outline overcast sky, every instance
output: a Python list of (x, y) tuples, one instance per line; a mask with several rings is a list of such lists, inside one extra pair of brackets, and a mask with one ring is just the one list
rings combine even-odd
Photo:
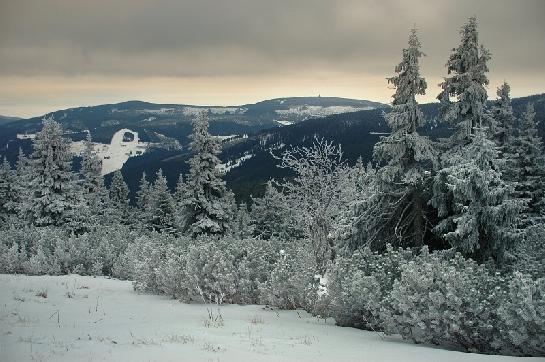
[(427, 58), (422, 61), (422, 71), (428, 82), (428, 92), (420, 101), (433, 101), (439, 91), (438, 84), (446, 72), (444, 66), (452, 48), (459, 43), (459, 29), (469, 16), (477, 15), (481, 41), (491, 52), (489, 97), (495, 97), (495, 88), (506, 79), (511, 84), (514, 97), (545, 92), (545, 0), (539, 0), (411, 0), (338, 0), (166, 0), (154, 1), (132, 0), (0, 0), (0, 114), (23, 116), (39, 115), (56, 109), (137, 99), (153, 102), (222, 105), (237, 105), (270, 98), (292, 96), (336, 96), (389, 102), (392, 91), (384, 79), (391, 75), (405, 45), (409, 29), (416, 23)]

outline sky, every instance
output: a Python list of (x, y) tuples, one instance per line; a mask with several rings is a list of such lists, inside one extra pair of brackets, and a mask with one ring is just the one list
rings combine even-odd
[(133, 100), (167, 103), (210, 105), (240, 105), (266, 99), (293, 96), (333, 96), (389, 102), (393, 91), (386, 81), (401, 58), (401, 51), (406, 45), (409, 30), (416, 24), (426, 56), (421, 63), (421, 70), (428, 83), (428, 91), (419, 102), (433, 101), (439, 92), (438, 85), (446, 74), (445, 64), (452, 49), (458, 45), (460, 28), (472, 14), (477, 16), (481, 43), (491, 51), (489, 97), (494, 99), (497, 86), (505, 81), (511, 84), (513, 97), (545, 92), (545, 0), (539, 0), (268, 0), (91, 0), (0, 0), (0, 114), (25, 117), (41, 115), (51, 111), (65, 108)]

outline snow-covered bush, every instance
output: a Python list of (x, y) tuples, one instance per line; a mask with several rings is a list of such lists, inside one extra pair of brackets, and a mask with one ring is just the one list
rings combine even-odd
[(375, 329), (383, 327), (379, 312), (384, 298), (391, 292), (394, 282), (401, 275), (401, 266), (413, 257), (411, 250), (395, 249), (388, 245), (385, 253), (381, 254), (372, 251), (367, 247), (357, 251), (350, 257), (342, 257), (338, 258), (328, 274), (327, 293), (324, 297), (327, 305), (327, 315), (335, 318), (337, 324), (343, 326), (351, 326), (364, 329)]
[(519, 273), (503, 275), (487, 266), (479, 264), (458, 254), (453, 256), (448, 253), (429, 253), (424, 247), (422, 252), (413, 259), (402, 265), (400, 278), (395, 280), (390, 295), (383, 301), (380, 316), (384, 324), (385, 333), (399, 334), (404, 338), (420, 343), (429, 343), (448, 346), (456, 346), (472, 352), (513, 354), (530, 354), (537, 355), (545, 353), (542, 348), (545, 335), (545, 300), (543, 290), (543, 279), (534, 280), (530, 277)]
[(28, 255), (32, 247), (34, 242), (38, 237), (35, 228), (29, 227), (23, 227), (21, 228), (8, 228), (0, 230), (0, 270), (4, 273), (25, 273), (24, 266), (28, 261)]
[(514, 251), (515, 261), (513, 267), (514, 270), (531, 275), (535, 278), (545, 278), (545, 224), (538, 224), (534, 226), (527, 228), (525, 237), (517, 245)]
[(313, 255), (311, 245), (302, 241), (300, 245), (293, 245), (285, 250), (283, 249), (279, 251), (278, 259), (272, 270), (268, 280), (260, 285), (260, 299), (262, 303), (283, 309), (289, 309), (304, 308), (307, 310), (312, 310), (317, 300), (318, 281), (315, 274), (316, 268), (316, 261)]
[(510, 280), (508, 286), (508, 292), (505, 299), (497, 311), (500, 318), (501, 346), (503, 352), (524, 355), (536, 355), (545, 356), (545, 278), (534, 280), (529, 276), (515, 271)]
[(217, 303), (256, 303), (259, 295), (258, 286), (267, 279), (274, 264), (274, 244), (268, 241), (253, 239), (239, 239), (227, 237), (219, 239), (197, 239), (195, 243), (189, 247), (186, 259), (186, 276), (187, 290), (191, 293), (188, 298)]

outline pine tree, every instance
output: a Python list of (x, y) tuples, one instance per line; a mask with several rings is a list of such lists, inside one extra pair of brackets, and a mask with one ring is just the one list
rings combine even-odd
[(526, 110), (522, 116), (519, 134), (515, 141), (515, 147), (517, 151), (515, 164), (516, 174), (516, 178), (515, 195), (519, 198), (527, 201), (527, 205), (522, 214), (523, 223), (527, 223), (533, 219), (545, 217), (545, 158), (542, 139), (538, 134), (533, 103), (529, 103)]
[(426, 213), (426, 202), (427, 182), (430, 178), (432, 166), (435, 162), (435, 158), (432, 145), (428, 138), (418, 134), (417, 129), (426, 123), (425, 117), (419, 108), (415, 96), (425, 94), (427, 86), (425, 79), (420, 76), (419, 59), (424, 55), (421, 51), (421, 45), (417, 35), (416, 29), (412, 29), (409, 36), (408, 48), (404, 49), (402, 60), (395, 68), (397, 75), (388, 79), (388, 83), (393, 84), (396, 90), (392, 103), (393, 109), (385, 115), (386, 120), (392, 131), (390, 135), (381, 139), (374, 147), (374, 156), (377, 161), (385, 163), (378, 173), (382, 209), (376, 219), (377, 223), (376, 227), (383, 230), (381, 237), (384, 243), (392, 243), (402, 245), (423, 245), (424, 237), (429, 228)]
[(172, 234), (176, 232), (175, 221), (175, 213), (176, 209), (174, 200), (168, 188), (166, 177), (163, 174), (160, 168), (156, 175), (156, 178), (151, 195), (152, 197), (150, 215), (150, 222), (152, 229), (158, 232), (164, 232)]
[(436, 232), (458, 251), (479, 261), (484, 261), (490, 258), (500, 263), (504, 261), (504, 253), (511, 245), (516, 234), (513, 228), (519, 213), (521, 206), (519, 202), (508, 197), (511, 191), (510, 186), (502, 180), (498, 160), (498, 153), (494, 142), (488, 139), (484, 130), (477, 130), (471, 143), (460, 153), (454, 154), (448, 165), (438, 172), (435, 178), (434, 187), (434, 195), (431, 201), (432, 205), (437, 209), (441, 220), (435, 227)]
[(75, 227), (84, 215), (82, 211), (82, 204), (74, 175), (72, 171), (72, 156), (70, 152), (69, 141), (63, 137), (63, 131), (60, 125), (52, 120), (45, 120), (41, 131), (36, 134), (33, 145), (33, 152), (29, 158), (30, 176), (28, 183), (30, 194), (27, 216), (34, 225), (39, 226), (55, 225), (59, 226), (70, 223)]
[(121, 171), (117, 170), (113, 175), (109, 190), (110, 216), (110, 221), (115, 224), (131, 224), (130, 215), (130, 211), (128, 195), (129, 195), (129, 190), (123, 178)]
[(187, 191), (184, 203), (184, 211), (187, 216), (185, 228), (188, 233), (193, 236), (204, 234), (224, 235), (228, 230), (229, 224), (233, 211), (233, 196), (227, 189), (218, 166), (220, 162), (218, 156), (221, 150), (219, 140), (208, 133), (209, 120), (206, 112), (201, 112), (193, 122), (193, 131), (189, 148), (194, 154), (188, 162), (190, 166), (187, 183)]
[[(488, 68), (487, 63), (491, 57), (489, 51), (478, 43), (477, 18), (472, 16), (461, 30), (461, 41), (458, 47), (454, 49), (446, 65), (449, 76), (440, 85), (443, 90), (437, 98), (440, 102), (440, 109), (443, 119), (454, 126), (455, 131), (447, 144), (450, 151), (457, 152), (459, 148), (470, 143), (475, 130), (484, 126), (488, 126), (489, 121), (486, 116), (484, 109), (487, 98), (487, 93), (485, 88), (489, 83), (487, 76)], [(451, 97), (455, 97), (457, 101), (452, 103)]]

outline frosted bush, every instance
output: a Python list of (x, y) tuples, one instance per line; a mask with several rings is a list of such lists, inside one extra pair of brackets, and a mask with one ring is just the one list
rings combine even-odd
[(350, 257), (338, 258), (328, 275), (327, 295), (323, 298), (327, 299), (327, 315), (335, 318), (337, 324), (343, 326), (352, 326), (357, 328), (370, 329), (382, 328), (382, 322), (379, 314), (383, 299), (390, 293), (395, 280), (401, 273), (401, 265), (412, 257), (412, 253), (408, 250), (401, 249), (397, 250), (388, 245), (385, 254), (379, 254), (367, 248), (359, 249)]
[(317, 295), (318, 284), (315, 276), (316, 262), (309, 244), (303, 244), (301, 245), (293, 245), (290, 249), (280, 251), (278, 259), (272, 270), (268, 280), (260, 285), (260, 302), (283, 309), (289, 309), (304, 308), (312, 311), (319, 295)]

